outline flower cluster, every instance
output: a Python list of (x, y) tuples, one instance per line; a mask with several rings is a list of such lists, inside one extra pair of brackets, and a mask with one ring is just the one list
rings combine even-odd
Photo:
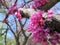
[(13, 14), (16, 10), (17, 12), (17, 4), (13, 4), (10, 8), (9, 6), (8, 13), (9, 14)]
[(31, 17), (30, 18), (30, 25), (29, 23), (28, 31), (32, 33), (33, 38), (36, 42), (40, 42), (46, 39), (47, 34), (48, 36), (49, 28), (46, 28), (42, 25), (44, 25), (45, 21), (42, 17), (42, 14), (45, 12), (41, 11), (36, 11), (38, 12), (33, 13)]
[(9, 14), (15, 14), (16, 18), (19, 20), (21, 20), (22, 16), (21, 18), (21, 10), (18, 10), (17, 5), (18, 4), (13, 4), (15, 5), (11, 5), (13, 6), (9, 8), (8, 13)]
[(39, 7), (47, 3), (49, 1), (47, 0), (33, 0), (34, 2), (34, 4), (30, 7), (33, 8)]
[[(52, 44), (55, 44), (59, 42), (60, 42), (59, 40), (60, 38), (57, 32), (55, 32), (52, 36), (51, 34), (53, 33), (50, 33), (50, 29), (51, 28), (47, 27), (44, 26), (46, 21), (42, 16), (42, 15), (44, 12), (45, 11), (40, 11), (40, 10), (32, 14), (31, 18), (30, 16), (30, 21), (28, 29), (28, 31), (32, 33), (33, 40), (36, 42), (41, 42), (42, 44), (43, 45), (48, 45), (50, 41)], [(52, 14), (53, 13), (49, 11), (48, 14), (48, 15)], [(51, 16), (47, 16), (49, 17)], [(58, 37), (57, 38), (57, 36), (58, 36)]]

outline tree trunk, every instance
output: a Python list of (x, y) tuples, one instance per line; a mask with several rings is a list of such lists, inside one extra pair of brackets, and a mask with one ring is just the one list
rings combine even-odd
[(16, 40), (16, 45), (20, 45), (20, 44), (19, 40)]
[(29, 37), (26, 37), (22, 45), (26, 45), (28, 38)]
[(20, 37), (15, 37), (16, 45), (20, 45), (19, 38)]

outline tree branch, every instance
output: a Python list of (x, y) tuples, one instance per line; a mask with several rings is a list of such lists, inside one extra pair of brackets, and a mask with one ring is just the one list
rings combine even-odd
[(49, 0), (49, 2), (44, 5), (40, 7), (38, 7), (38, 9), (45, 10), (46, 11), (53, 7), (56, 3), (60, 1), (60, 0)]
[(7, 40), (7, 32), (9, 31), (6, 31), (5, 38), (5, 45), (7, 45), (6, 38)]
[(31, 0), (27, 2), (24, 1), (24, 4), (20, 7), (22, 8), (27, 4), (33, 1), (34, 0)]
[(1, 34), (0, 32), (0, 34), (1, 36), (5, 34), (8, 30), (8, 27), (5, 32), (4, 30), (4, 33)]
[(6, 2), (5, 0), (0, 0), (0, 5), (1, 5), (7, 8), (8, 10), (8, 5), (7, 7)]
[(16, 0), (14, 4), (16, 4), (18, 0)]
[(25, 38), (27, 37), (23, 29), (23, 27), (21, 21), (19, 20), (20, 25), (21, 27), (21, 31)]
[(15, 34), (8, 22), (4, 22), (9, 26), (11, 32), (13, 33), (16, 38), (16, 35)]
[(24, 27), (27, 21), (27, 17), (23, 25), (23, 27)]

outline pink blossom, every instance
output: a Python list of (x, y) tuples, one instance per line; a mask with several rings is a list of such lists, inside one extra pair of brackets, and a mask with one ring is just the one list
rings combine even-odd
[(52, 18), (53, 11), (52, 10), (48, 10), (47, 16), (49, 17), (47, 18)]
[(8, 14), (13, 14), (16, 10), (17, 12), (17, 4), (15, 4), (11, 6), (8, 10)]
[[(42, 39), (43, 39), (47, 36), (49, 28), (48, 30), (46, 28), (45, 30), (43, 26), (45, 22), (45, 21), (42, 17), (42, 13), (43, 15), (44, 11), (38, 11), (34, 13), (33, 13), (31, 17), (30, 16), (30, 21), (28, 29), (28, 31), (32, 33), (33, 40), (35, 40), (37, 42), (42, 41)], [(46, 29), (47, 31), (45, 31)]]
[(16, 18), (19, 20), (21, 20), (22, 16), (21, 18), (20, 10), (17, 9), (17, 4), (13, 4), (12, 7), (9, 8), (8, 13), (9, 14), (14, 14), (15, 13)]
[(22, 16), (21, 18), (20, 10), (19, 9), (16, 13), (15, 11), (15, 15), (19, 21), (20, 19), (21, 21)]
[(42, 45), (49, 45), (48, 41), (46, 40), (48, 39), (44, 39), (42, 42)]
[(32, 7), (32, 8), (36, 8), (42, 6), (48, 2), (48, 0), (33, 0), (34, 2), (33, 6)]
[[(53, 45), (57, 44), (58, 42), (60, 45), (60, 40), (59, 42), (60, 36), (57, 34), (60, 34), (54, 31), (54, 33), (50, 32), (50, 28), (49, 27), (45, 27), (44, 25), (46, 20), (44, 18), (43, 20), (42, 14), (45, 12), (40, 10), (36, 12), (31, 15), (30, 19), (29, 28), (28, 26), (28, 31), (32, 33), (33, 40), (38, 43), (39, 42), (43, 43), (41, 44), (44, 45), (48, 45), (49, 43), (49, 42)], [(54, 13), (52, 11), (48, 11), (48, 15), (52, 15)], [(49, 18), (49, 17), (48, 16), (48, 18)]]

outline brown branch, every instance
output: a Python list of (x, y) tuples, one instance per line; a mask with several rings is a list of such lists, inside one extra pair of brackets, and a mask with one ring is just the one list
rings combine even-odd
[(24, 27), (27, 21), (27, 17), (23, 25), (23, 27)]
[[(5, 33), (0, 33), (0, 36), (4, 35), (8, 30), (10, 28), (6, 27), (8, 28), (1, 28), (0, 30), (7, 30), (5, 31), (3, 32)], [(2, 22), (1, 20), (0, 22)]]
[(4, 30), (4, 33), (1, 34), (0, 32), (0, 34), (1, 36), (5, 34), (8, 30), (7, 28), (5, 32)]
[[(24, 29), (23, 31), (23, 26), (20, 20), (19, 21), (21, 27), (21, 31), (25, 38), (24, 37), (24, 41), (22, 45), (26, 45), (27, 41), (31, 34), (29, 34), (29, 36), (26, 35)], [(25, 21), (24, 26), (26, 23)], [(26, 21), (27, 21), (27, 20), (26, 19)]]
[(27, 1), (23, 0), (24, 3), (27, 3), (25, 2)]
[(16, 4), (18, 0), (16, 0), (14, 4)]
[(33, 1), (34, 0), (31, 0), (27, 2), (24, 1), (24, 5), (23, 3), (21, 7), (22, 8), (27, 4)]
[(26, 37), (22, 45), (26, 45), (26, 44), (28, 40), (31, 35), (31, 34), (30, 32), (29, 36)]
[(27, 37), (23, 29), (23, 27), (21, 21), (19, 20), (20, 25), (21, 27), (21, 31), (25, 38)]
[(17, 25), (18, 27), (16, 17), (12, 16), (14, 17), (14, 19), (16, 26), (16, 33), (17, 31)]
[(56, 3), (60, 1), (60, 0), (49, 0), (49, 2), (42, 6), (37, 9), (39, 9), (47, 11), (48, 10), (53, 7)]
[(5, 45), (7, 45), (6, 38), (7, 40), (7, 32), (9, 31), (6, 31), (5, 38)]
[(13, 30), (9, 24), (8, 22), (4, 22), (9, 26), (11, 32), (13, 33), (15, 37), (16, 37), (16, 36)]
[(34, 11), (35, 13), (35, 10), (30, 8), (29, 9), (19, 8), (21, 11), (21, 13), (22, 17), (29, 18)]
[[(27, 19), (27, 17), (23, 25), (21, 26), (24, 27), (25, 26)], [(19, 35), (21, 31), (19, 31), (18, 35)]]
[(6, 2), (5, 0), (0, 0), (0, 5), (2, 5), (8, 9), (8, 5), (7, 7)]

